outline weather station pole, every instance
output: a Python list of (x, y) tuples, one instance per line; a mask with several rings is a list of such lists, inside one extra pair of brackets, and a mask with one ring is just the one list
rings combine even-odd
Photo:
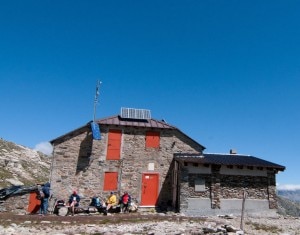
[(100, 92), (100, 86), (102, 82), (98, 80), (97, 83), (96, 87), (96, 91), (94, 100), (94, 104), (93, 121), (91, 122), (91, 126), (93, 137), (93, 139), (97, 140), (101, 140), (101, 135), (99, 125), (100, 124), (96, 123), (96, 113), (97, 105), (99, 100), (98, 99)]
[(98, 99), (100, 92), (100, 86), (102, 82), (98, 80), (97, 83), (96, 87), (96, 91), (94, 101), (94, 107), (93, 118), (93, 122), (95, 122), (96, 116), (96, 111), (99, 100)]

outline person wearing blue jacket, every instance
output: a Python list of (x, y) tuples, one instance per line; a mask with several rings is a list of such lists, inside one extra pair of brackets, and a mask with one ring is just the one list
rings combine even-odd
[(40, 193), (41, 200), (40, 211), (40, 215), (42, 215), (42, 216), (47, 214), (48, 208), (48, 202), (50, 195), (50, 183), (48, 182), (43, 185), (42, 186)]
[(69, 201), (69, 205), (72, 213), (73, 216), (74, 214), (75, 210), (76, 209), (74, 208), (79, 206), (80, 199), (80, 196), (78, 195), (76, 191), (72, 191), (74, 192), (70, 195)]

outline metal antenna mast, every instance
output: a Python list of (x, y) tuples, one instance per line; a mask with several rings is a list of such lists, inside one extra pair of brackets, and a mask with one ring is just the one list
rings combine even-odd
[(93, 121), (95, 122), (96, 115), (96, 111), (97, 105), (99, 101), (98, 99), (100, 92), (100, 86), (102, 82), (98, 80), (97, 83), (96, 87), (96, 91), (94, 101), (94, 106)]

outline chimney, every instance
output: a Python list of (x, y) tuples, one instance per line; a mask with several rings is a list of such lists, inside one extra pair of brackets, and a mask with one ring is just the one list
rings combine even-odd
[(237, 151), (234, 149), (230, 149), (230, 154), (237, 154)]

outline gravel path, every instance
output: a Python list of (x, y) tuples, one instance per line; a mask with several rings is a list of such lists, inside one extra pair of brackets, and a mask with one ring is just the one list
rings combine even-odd
[(159, 235), (168, 234), (172, 235), (179, 234), (192, 235), (205, 234), (232, 234), (267, 235), (271, 234), (292, 235), (300, 235), (300, 218), (284, 217), (281, 216), (269, 218), (263, 217), (249, 218), (245, 218), (244, 223), (244, 233), (240, 229), (240, 218), (228, 216), (220, 216), (201, 218), (191, 217), (187, 217), (180, 215), (172, 215), (156, 214), (152, 215), (134, 214), (116, 214), (107, 216), (97, 215), (93, 215), (89, 216), (85, 215), (63, 217), (51, 215), (43, 217), (36, 215), (22, 215), (0, 214), (0, 235), (11, 235), (20, 234), (24, 235), (39, 234), (62, 235), (85, 234), (101, 234), (105, 235), (120, 234), (149, 234)]

